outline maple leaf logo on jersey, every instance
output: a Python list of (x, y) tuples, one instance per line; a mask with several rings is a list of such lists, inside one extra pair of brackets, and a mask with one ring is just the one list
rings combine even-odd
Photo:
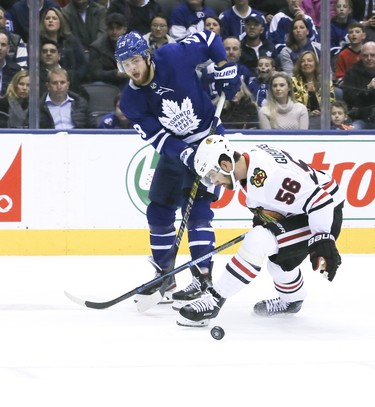
[(194, 113), (193, 107), (190, 99), (187, 97), (182, 101), (181, 108), (178, 103), (174, 101), (166, 99), (163, 99), (162, 104), (162, 111), (165, 116), (159, 118), (160, 123), (166, 128), (170, 130), (177, 135), (185, 135), (192, 132), (198, 128), (200, 121)]
[(265, 181), (267, 177), (267, 175), (265, 171), (257, 167), (257, 168), (254, 169), (253, 176), (250, 177), (250, 183), (258, 188), (263, 186)]

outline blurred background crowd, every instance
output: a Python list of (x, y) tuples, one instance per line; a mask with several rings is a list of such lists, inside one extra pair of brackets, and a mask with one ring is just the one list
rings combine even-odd
[[(330, 0), (330, 44), (321, 43), (321, 0), (54, 0), (1, 0), (0, 5), (0, 128), (29, 128), (29, 107), (36, 102), (39, 116), (39, 128), (67, 130), (77, 128), (127, 129), (132, 127), (119, 108), (120, 91), (128, 82), (126, 75), (118, 70), (114, 55), (115, 44), (119, 36), (136, 29), (143, 35), (152, 51), (169, 43), (180, 41), (192, 33), (210, 29), (222, 37), (229, 61), (236, 62), (242, 82), (241, 88), (232, 101), (226, 101), (221, 118), (227, 129), (321, 129), (322, 101), (323, 87), (328, 88), (330, 129), (375, 129), (375, 0)], [(39, 2), (38, 41), (38, 67), (30, 65), (30, 7), (31, 1)], [(213, 80), (213, 63), (209, 61), (195, 68), (203, 86), (215, 104), (218, 97)], [(37, 68), (38, 102), (30, 100), (30, 73)], [(321, 53), (324, 46), (329, 48), (329, 77), (323, 79)]]

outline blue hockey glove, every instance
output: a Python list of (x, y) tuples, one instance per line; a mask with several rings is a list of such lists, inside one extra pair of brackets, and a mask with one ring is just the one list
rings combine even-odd
[(228, 62), (220, 67), (215, 66), (213, 71), (215, 80), (215, 88), (220, 95), (223, 91), (227, 100), (232, 100), (238, 91), (240, 90), (241, 82), (239, 75), (237, 73), (237, 67), (236, 63), (232, 62)]
[(196, 151), (193, 147), (189, 146), (190, 147), (187, 147), (182, 151), (180, 155), (180, 159), (183, 163), (185, 165), (189, 168), (189, 170), (193, 172), (195, 175), (194, 163), (194, 159)]
[(338, 268), (341, 263), (341, 258), (337, 249), (336, 246), (334, 237), (328, 233), (320, 233), (322, 234), (317, 234), (309, 239), (308, 244), (308, 250), (310, 255), (310, 259), (312, 266), (314, 270), (319, 270), (330, 282), (334, 279), (336, 272)]

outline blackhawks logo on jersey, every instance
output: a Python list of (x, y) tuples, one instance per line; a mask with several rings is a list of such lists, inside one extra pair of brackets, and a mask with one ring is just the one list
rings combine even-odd
[(262, 187), (267, 177), (267, 175), (265, 171), (257, 167), (257, 168), (254, 169), (253, 176), (250, 177), (250, 183), (255, 186), (258, 187)]

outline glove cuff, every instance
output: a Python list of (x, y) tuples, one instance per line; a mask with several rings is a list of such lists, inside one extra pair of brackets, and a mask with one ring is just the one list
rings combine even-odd
[(181, 152), (180, 156), (180, 160), (182, 161), (184, 165), (189, 166), (189, 160), (190, 156), (196, 151), (191, 147), (187, 147)]
[(224, 65), (220, 67), (219, 67), (215, 65), (213, 71), (214, 76), (215, 80), (221, 80), (232, 79), (236, 77), (237, 75), (237, 65), (233, 62), (229, 62)]
[(308, 240), (308, 247), (310, 247), (312, 245), (321, 241), (326, 241), (331, 240), (335, 243), (335, 239), (333, 235), (329, 233), (321, 233), (315, 235)]

